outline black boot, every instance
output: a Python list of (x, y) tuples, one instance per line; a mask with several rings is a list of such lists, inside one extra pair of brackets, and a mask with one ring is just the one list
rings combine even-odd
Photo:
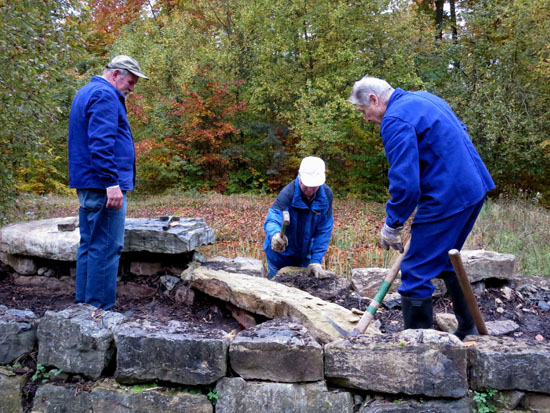
[(450, 274), (443, 278), (447, 289), (453, 303), (453, 310), (458, 322), (458, 328), (454, 333), (461, 341), (466, 337), (464, 336), (479, 334), (468, 307), (458, 279), (455, 274)]
[(404, 323), (404, 329), (429, 329), (433, 328), (433, 312), (432, 297), (420, 298), (414, 298), (402, 296), (401, 301)]

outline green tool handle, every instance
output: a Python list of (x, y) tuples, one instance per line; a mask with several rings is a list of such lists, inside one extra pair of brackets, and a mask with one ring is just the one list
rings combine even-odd
[(372, 321), (376, 312), (381, 305), (383, 300), (400, 270), (401, 263), (408, 251), (410, 246), (410, 238), (405, 245), (403, 253), (400, 254), (392, 266), (378, 290), (377, 293), (355, 328), (360, 334), (364, 333)]

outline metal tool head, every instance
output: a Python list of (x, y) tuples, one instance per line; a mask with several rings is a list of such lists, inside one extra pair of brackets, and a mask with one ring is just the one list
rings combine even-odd
[(360, 334), (359, 330), (355, 328), (350, 331), (348, 331), (341, 327), (334, 321), (329, 317), (326, 314), (325, 317), (329, 322), (342, 336), (346, 338), (358, 336)]
[(283, 225), (288, 226), (290, 223), (290, 216), (289, 211), (282, 211), (283, 223)]

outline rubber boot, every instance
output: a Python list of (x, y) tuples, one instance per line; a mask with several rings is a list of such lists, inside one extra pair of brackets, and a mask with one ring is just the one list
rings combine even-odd
[(449, 294), (453, 303), (453, 309), (458, 322), (458, 328), (453, 334), (457, 336), (461, 341), (466, 337), (464, 336), (478, 334), (478, 332), (466, 302), (464, 295), (457, 277), (453, 273), (453, 276), (448, 276), (444, 278), (444, 281)]
[(420, 298), (414, 298), (402, 296), (401, 301), (404, 323), (404, 329), (429, 329), (433, 328), (433, 310), (432, 297)]

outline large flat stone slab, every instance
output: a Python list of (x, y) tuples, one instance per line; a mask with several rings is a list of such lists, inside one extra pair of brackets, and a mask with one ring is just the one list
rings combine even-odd
[(28, 311), (12, 309), (6, 307), (0, 304), (0, 364), (7, 364), (12, 362), (22, 355), (33, 351), (36, 341), (36, 335), (38, 322), (39, 318), (32, 311)]
[(95, 379), (99, 378), (112, 361), (116, 352), (113, 333), (126, 318), (121, 314), (114, 312), (102, 310), (87, 304), (78, 304), (59, 312), (47, 311), (39, 323), (37, 335), (39, 346), (38, 363), (47, 366), (53, 366), (65, 372), (79, 374)]
[[(322, 300), (296, 288), (291, 287), (269, 280), (242, 274), (229, 273), (221, 270), (215, 270), (202, 266), (188, 273), (186, 280), (195, 288), (209, 295), (231, 303), (236, 306), (253, 313), (262, 315), (272, 319), (276, 318), (287, 317), (305, 326), (313, 337), (322, 343), (327, 343), (342, 337), (328, 320), (327, 316), (343, 328), (350, 331), (355, 327), (360, 318), (344, 307)], [(367, 332), (373, 333), (377, 331), (372, 325)]]
[(133, 389), (129, 387), (119, 385), (112, 380), (94, 383), (91, 390), (82, 390), (69, 385), (65, 386), (50, 384), (46, 384), (39, 387), (35, 396), (32, 412), (39, 413), (62, 412), (87, 413), (102, 412), (125, 413), (132, 413), (136, 412), (143, 413), (177, 413), (181, 412), (192, 413), (213, 413), (213, 407), (205, 395), (199, 394), (191, 394), (180, 390), (164, 389), (162, 387)]
[(477, 336), (469, 336), (468, 341), (475, 344), (468, 347), (468, 361), (470, 373), (470, 386), (476, 390), (482, 390), (490, 387), (499, 390), (522, 390), (550, 394), (550, 347), (545, 343), (540, 343), (535, 341), (505, 337)]
[(470, 413), (474, 411), (472, 404), (467, 397), (457, 400), (441, 399), (423, 400), (407, 399), (391, 400), (377, 399), (366, 402), (359, 411), (359, 413), (441, 413), (445, 412), (454, 413)]
[[(15, 262), (13, 258), (7, 255), (36, 257), (64, 261), (75, 261), (80, 240), (80, 233), (78, 227), (71, 231), (60, 230), (60, 226), (67, 225), (75, 221), (77, 217), (65, 217), (30, 221), (18, 222), (0, 228), (0, 253), (4, 260), (10, 259)], [(125, 241), (123, 252), (140, 252), (144, 251), (152, 253), (177, 254), (193, 251), (197, 247), (214, 243), (215, 237), (214, 231), (208, 227), (203, 218), (181, 218), (166, 230), (162, 229), (164, 222), (159, 219), (145, 218), (127, 218), (125, 225)]]
[(202, 327), (196, 327), (182, 322), (172, 321), (167, 325), (155, 324), (146, 321), (128, 323), (121, 326), (115, 335), (117, 350), (117, 367), (115, 373), (116, 380), (122, 383), (138, 383), (159, 380), (188, 385), (203, 385), (213, 383), (226, 374), (229, 339), (224, 331)]
[(321, 382), (303, 384), (293, 383), (273, 383), (253, 381), (246, 381), (241, 378), (223, 378), (217, 383), (218, 400), (216, 406), (216, 413), (257, 413), (261, 412), (278, 413), (317, 413), (321, 412), (346, 413), (352, 413), (354, 405), (351, 393), (343, 391), (328, 391), (326, 384)]
[(433, 397), (464, 398), (468, 389), (467, 372), (467, 357), (466, 348), (458, 338), (450, 334), (433, 330), (406, 330), (396, 335), (378, 335), (370, 337), (360, 337), (328, 343), (325, 347), (325, 376), (326, 380), (339, 386), (392, 394), (403, 394)]
[(0, 413), (23, 413), (22, 396), (23, 387), (27, 378), (25, 375), (17, 375), (11, 371), (0, 366)]
[(471, 283), (490, 278), (495, 278), (504, 280), (508, 280), (512, 278), (514, 274), (515, 256), (511, 254), (505, 254), (492, 251), (482, 250), (461, 250), (461, 256), (465, 270)]
[(248, 380), (267, 380), (275, 382), (305, 382), (320, 381), (324, 379), (323, 348), (311, 336), (303, 326), (286, 318), (267, 321), (257, 326), (242, 331), (235, 337), (230, 346), (229, 354), (231, 367), (238, 375)]

